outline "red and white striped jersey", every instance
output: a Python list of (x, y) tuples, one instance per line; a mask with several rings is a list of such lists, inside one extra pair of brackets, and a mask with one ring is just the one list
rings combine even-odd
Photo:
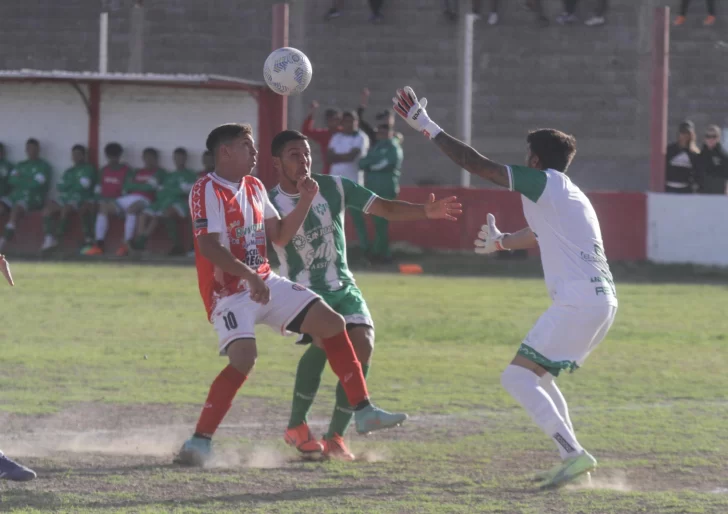
[(267, 245), (264, 220), (279, 217), (278, 213), (269, 201), (267, 193), (260, 180), (252, 176), (246, 176), (238, 183), (229, 182), (212, 172), (197, 180), (190, 193), (189, 202), (195, 241), (196, 265), (200, 292), (209, 318), (212, 314), (219, 299), (246, 290), (246, 281), (238, 277), (224, 272), (200, 253), (197, 239), (200, 235), (211, 234), (218, 234), (220, 243), (237, 258), (253, 269), (265, 280), (271, 271), (267, 256)]

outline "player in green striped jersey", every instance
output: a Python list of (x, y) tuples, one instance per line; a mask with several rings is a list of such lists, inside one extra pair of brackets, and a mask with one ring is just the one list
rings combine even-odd
[[(369, 369), (374, 341), (374, 325), (365, 301), (347, 264), (344, 218), (346, 208), (350, 207), (393, 221), (409, 221), (429, 219), (442, 219), (454, 221), (462, 211), (456, 197), (447, 197), (436, 202), (432, 194), (427, 204), (414, 204), (401, 201), (382, 199), (367, 189), (343, 177), (326, 175), (312, 175), (319, 185), (319, 191), (301, 228), (285, 247), (273, 246), (281, 263), (280, 274), (316, 292), (335, 310), (345, 318), (348, 332), (366, 376)], [(321, 443), (313, 437), (306, 422), (307, 416), (320, 384), (322, 374), (326, 364), (326, 354), (315, 345), (310, 345), (301, 358), (297, 370), (291, 416), (285, 436), (285, 441), (303, 453), (323, 452), (326, 457), (354, 460), (342, 439), (354, 414), (340, 383), (337, 387), (336, 404), (328, 432)], [(293, 210), (299, 199), (296, 183), (303, 175), (310, 175), (311, 153), (307, 137), (296, 131), (287, 130), (280, 133), (273, 139), (271, 151), (274, 165), (279, 175), (279, 184), (268, 193), (275, 208), (284, 216)], [(304, 335), (298, 342), (304, 344), (312, 340)]]

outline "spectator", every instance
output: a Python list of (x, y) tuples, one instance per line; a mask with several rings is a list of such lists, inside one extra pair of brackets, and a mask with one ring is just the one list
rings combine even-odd
[[(456, 21), (458, 16), (457, 1), (459, 0), (443, 0), (443, 13), (452, 21)], [(488, 22), (490, 25), (494, 25), (498, 23), (498, 12), (499, 0), (491, 0), (491, 11), (489, 15)], [(480, 15), (481, 9), (481, 0), (472, 0), (471, 8), (473, 14)]]
[(340, 12), (340, 8), (341, 0), (332, 0), (332, 6), (329, 10), (325, 16), (325, 20), (329, 20), (340, 17), (341, 13)]
[(560, 24), (570, 24), (578, 22), (578, 17), (576, 15), (576, 7), (579, 0), (563, 0), (564, 10), (555, 20)]
[(101, 255), (104, 253), (105, 241), (109, 226), (109, 216), (117, 216), (121, 214), (116, 202), (121, 198), (128, 177), (133, 173), (131, 167), (120, 161), (124, 150), (119, 143), (112, 142), (105, 145), (104, 152), (108, 163), (101, 169), (95, 191), (95, 196), (98, 206), (98, 212), (95, 224), (95, 244), (82, 249), (81, 254), (91, 256)]
[(9, 193), (10, 193), (9, 176), (13, 168), (12, 164), (6, 157), (6, 152), (4, 144), (0, 142), (0, 216), (3, 216), (10, 212), (10, 205), (8, 197)]
[(358, 120), (358, 115), (352, 111), (345, 111), (342, 117), (342, 130), (333, 135), (329, 143), (328, 152), (328, 162), (331, 164), (330, 169), (330, 174), (342, 176), (359, 184), (359, 170), (358, 161), (367, 154), (369, 147), (369, 139), (366, 134), (359, 129)]
[(542, 4), (542, 0), (526, 0), (526, 7), (530, 10), (536, 14), (536, 21), (538, 26), (545, 27), (549, 25), (549, 19), (545, 12)]
[(665, 192), (672, 193), (688, 194), (696, 191), (698, 187), (698, 182), (696, 178), (696, 172), (700, 165), (699, 150), (695, 143), (696, 137), (693, 122), (686, 120), (679, 125), (678, 132), (678, 140), (667, 147), (666, 154), (666, 183)]
[(364, 88), (361, 93), (360, 105), (357, 109), (357, 113), (359, 118), (359, 126), (362, 131), (366, 134), (370, 141), (376, 140), (376, 131), (369, 123), (364, 120), (363, 116), (368, 105), (368, 101), (370, 93), (368, 88)]
[(322, 166), (323, 164), (322, 174), (328, 175), (330, 172), (330, 165), (327, 154), (330, 141), (333, 135), (341, 130), (341, 112), (336, 109), (326, 109), (325, 115), (327, 128), (314, 128), (314, 118), (319, 107), (318, 102), (314, 100), (311, 104), (309, 113), (303, 123), (301, 132), (310, 139), (314, 141), (320, 146), (322, 157)]
[(52, 169), (48, 162), (40, 158), (40, 144), (35, 138), (29, 138), (26, 143), (27, 160), (18, 163), (10, 174), (8, 179), (11, 190), (7, 199), (10, 210), (10, 216), (3, 235), (0, 239), (0, 253), (2, 253), (6, 243), (14, 237), (17, 224), (22, 217), (28, 212), (40, 210), (45, 203), (47, 194), (51, 184), (52, 176)]
[(369, 2), (371, 13), (369, 21), (376, 24), (381, 23), (384, 21), (381, 11), (383, 0), (369, 0)]
[(190, 216), (188, 201), (189, 193), (198, 177), (196, 172), (186, 168), (188, 155), (186, 149), (180, 147), (175, 150), (173, 155), (175, 170), (165, 174), (156, 197), (156, 201), (143, 211), (139, 221), (138, 235), (135, 239), (133, 248), (137, 250), (143, 250), (149, 238), (157, 228), (160, 218), (164, 219), (167, 234), (173, 244), (172, 248), (169, 253), (170, 256), (178, 256), (187, 254), (179, 233), (179, 222), (188, 220)]
[(87, 154), (86, 149), (83, 145), (77, 144), (72, 147), (72, 160), (74, 165), (63, 173), (60, 181), (57, 185), (58, 200), (48, 200), (45, 206), (43, 220), (43, 226), (45, 237), (41, 248), (42, 252), (55, 248), (66, 233), (70, 214), (77, 211), (82, 221), (82, 231), (84, 239), (84, 247), (93, 244), (94, 230), (94, 189), (97, 176), (95, 167), (87, 162)]
[[(358, 116), (354, 111), (345, 111), (342, 117), (342, 130), (334, 135), (331, 139), (328, 150), (328, 161), (331, 165), (331, 175), (339, 175), (361, 185), (359, 174), (359, 159), (365, 157), (369, 148), (369, 137), (359, 129)], [(363, 217), (356, 218), (355, 209), (350, 209), (355, 224), (363, 222)], [(357, 234), (361, 234), (362, 230), (366, 231), (366, 227), (356, 225)], [(365, 251), (367, 251), (367, 241), (360, 239), (360, 243)]]
[[(556, 18), (559, 24), (568, 24), (577, 22), (576, 10), (579, 0), (563, 0), (564, 12)], [(590, 18), (586, 20), (585, 25), (590, 26), (598, 26), (603, 25), (606, 21), (605, 16), (608, 6), (608, 0), (596, 0), (596, 7), (594, 13)]]
[(728, 178), (728, 154), (721, 144), (721, 131), (719, 127), (715, 125), (710, 125), (706, 130), (704, 143), (700, 155), (700, 177), (701, 185), (700, 192), (706, 194), (715, 194), (726, 195), (726, 181)]
[[(395, 199), (399, 192), (399, 180), (403, 154), (399, 139), (395, 135), (394, 128), (395, 114), (391, 111), (387, 110), (377, 115), (377, 137), (375, 145), (369, 153), (359, 161), (359, 167), (364, 171), (365, 187), (384, 199)], [(370, 259), (374, 262), (387, 263), (392, 261), (388, 235), (389, 220), (374, 216), (375, 236), (374, 243), (371, 248)], [(369, 248), (367, 232), (362, 212), (351, 210), (352, 216), (359, 217), (355, 222), (360, 242), (364, 248)]]
[(117, 200), (117, 204), (125, 218), (124, 235), (124, 242), (117, 252), (117, 256), (127, 256), (131, 248), (136, 231), (137, 217), (140, 213), (156, 200), (156, 194), (167, 172), (158, 165), (158, 151), (154, 148), (148, 147), (143, 150), (143, 157), (144, 167), (127, 175), (124, 187), (124, 195)]
[(198, 173), (198, 177), (200, 178), (214, 171), (215, 167), (214, 157), (211, 151), (207, 150), (202, 155), (203, 170)]
[[(703, 23), (704, 26), (713, 26), (716, 20), (715, 0), (706, 0), (706, 4), (708, 12), (708, 14), (704, 20)], [(680, 26), (684, 24), (686, 20), (687, 11), (691, 0), (681, 0), (680, 11), (679, 15), (675, 18), (674, 23), (675, 26)]]
[(608, 8), (608, 0), (596, 0), (596, 7), (594, 13), (590, 18), (585, 21), (585, 25), (592, 27), (604, 25), (606, 21), (605, 15)]

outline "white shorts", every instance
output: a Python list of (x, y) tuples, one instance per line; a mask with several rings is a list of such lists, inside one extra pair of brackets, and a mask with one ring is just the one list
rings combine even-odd
[(255, 338), (255, 325), (264, 324), (284, 335), (290, 335), (286, 328), (307, 305), (320, 296), (315, 293), (287, 279), (271, 273), (265, 281), (270, 290), (270, 300), (266, 306), (252, 301), (247, 291), (223, 298), (218, 302), (212, 315), (211, 320), (218, 334), (220, 355), (225, 355), (228, 345), (235, 340), (243, 338)]
[(116, 199), (116, 207), (120, 210), (122, 214), (127, 212), (130, 207), (138, 202), (143, 202), (143, 208), (147, 207), (150, 203), (149, 199), (142, 195), (138, 194), (129, 194), (120, 197)]
[(601, 305), (574, 306), (559, 304), (554, 304), (540, 317), (519, 348), (518, 354), (542, 366), (553, 375), (557, 377), (561, 370), (567, 369), (571, 371), (581, 366), (589, 355), (605, 337), (616, 317), (617, 305), (606, 303)]

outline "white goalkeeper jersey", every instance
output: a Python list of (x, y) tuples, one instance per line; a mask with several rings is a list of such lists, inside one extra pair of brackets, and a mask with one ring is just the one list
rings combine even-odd
[(578, 306), (587, 304), (606, 303), (617, 304), (616, 291), (604, 250), (600, 226), (592, 204), (583, 192), (563, 173), (550, 169), (543, 171), (520, 166), (508, 166), (510, 189), (521, 193), (525, 218), (538, 241), (545, 278), (550, 297), (554, 302)]

